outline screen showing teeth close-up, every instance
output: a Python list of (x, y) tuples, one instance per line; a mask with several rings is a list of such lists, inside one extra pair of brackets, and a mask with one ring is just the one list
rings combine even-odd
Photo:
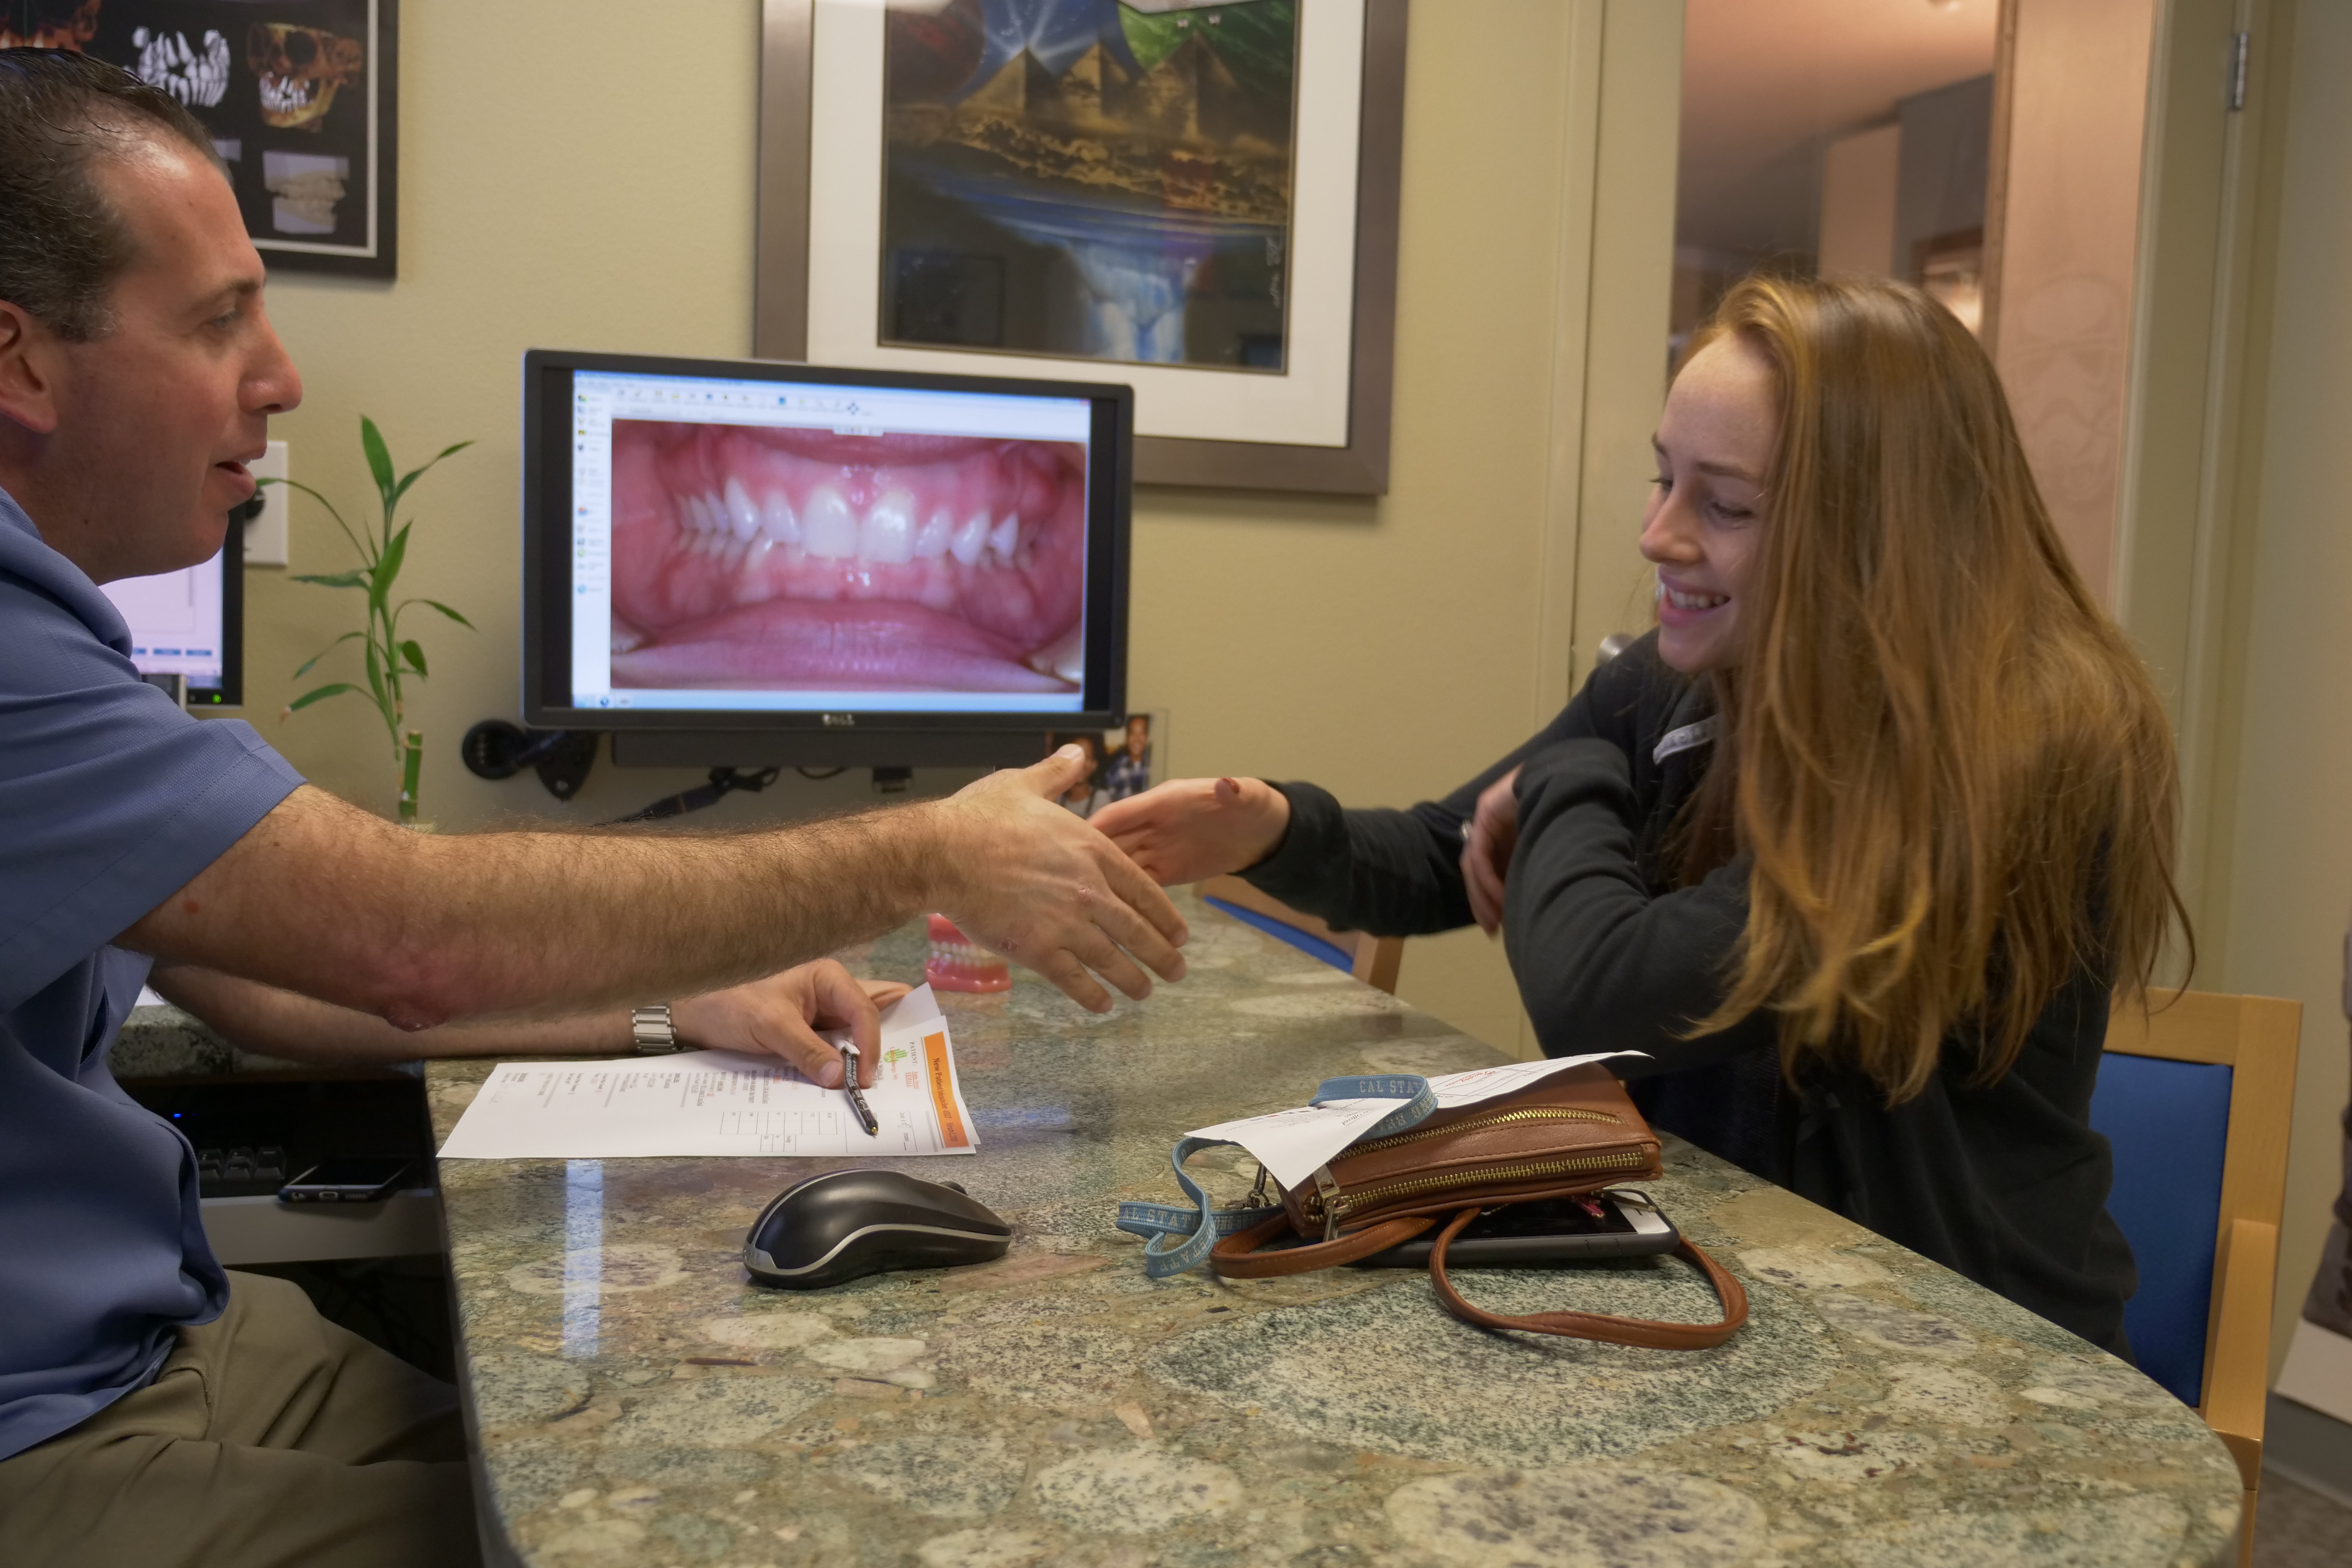
[(749, 384), (731, 400), (640, 381), (575, 403), (574, 695), (606, 692), (613, 706), (696, 705), (793, 708), (823, 705), (837, 695), (1001, 694), (1025, 706), (1078, 704), (1084, 679), (1088, 464), (1086, 404), (919, 394), (829, 399), (825, 389)]

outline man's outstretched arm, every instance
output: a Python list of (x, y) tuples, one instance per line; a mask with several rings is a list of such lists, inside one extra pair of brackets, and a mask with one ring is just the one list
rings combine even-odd
[(724, 834), (523, 832), (440, 836), (408, 833), (313, 788), (299, 789), (195, 879), (121, 935), (121, 945), (368, 1012), (410, 1030), (467, 1018), (571, 1013), (719, 989), (775, 973), (934, 910), (1096, 1011), (1111, 1005), (1095, 973), (1139, 999), (1150, 990), (1145, 971), (1181, 979), (1185, 925), (1163, 893), (1100, 834), (1051, 803), (1085, 765), (1067, 750), (1029, 769), (996, 773), (946, 799), (768, 831)]

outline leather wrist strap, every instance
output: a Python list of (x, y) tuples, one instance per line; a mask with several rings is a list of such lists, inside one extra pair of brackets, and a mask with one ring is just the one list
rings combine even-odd
[(1453, 1288), (1444, 1268), (1446, 1251), (1452, 1240), (1483, 1211), (1474, 1205), (1457, 1212), (1435, 1238), (1428, 1266), (1430, 1276), (1443, 1303), (1458, 1318), (1488, 1329), (1528, 1331), (1653, 1349), (1699, 1350), (1720, 1344), (1745, 1323), (1749, 1310), (1744, 1288), (1706, 1253), (1685, 1238), (1675, 1253), (1704, 1273), (1724, 1310), (1723, 1321), (1711, 1324), (1675, 1323), (1566, 1310), (1517, 1316), (1493, 1314), (1468, 1302)]
[[(1444, 1269), (1445, 1253), (1452, 1240), (1484, 1211), (1476, 1205), (1458, 1210), (1435, 1239), (1427, 1268), (1442, 1302), (1458, 1319), (1489, 1329), (1542, 1332), (1652, 1349), (1699, 1350), (1723, 1343), (1746, 1322), (1749, 1308), (1743, 1287), (1700, 1248), (1685, 1239), (1675, 1252), (1706, 1277), (1725, 1312), (1717, 1323), (1679, 1323), (1566, 1310), (1514, 1317), (1492, 1313), (1469, 1303), (1453, 1286)], [(1282, 1277), (1352, 1262), (1418, 1237), (1436, 1223), (1427, 1216), (1399, 1217), (1332, 1240), (1271, 1251), (1257, 1250), (1287, 1230), (1287, 1216), (1278, 1213), (1256, 1225), (1217, 1239), (1210, 1252), (1211, 1266), (1223, 1278), (1250, 1279)]]
[(1245, 1230), (1219, 1238), (1209, 1254), (1212, 1269), (1223, 1278), (1256, 1279), (1284, 1276), (1353, 1262), (1409, 1240), (1429, 1229), (1435, 1221), (1427, 1217), (1407, 1217), (1383, 1222), (1332, 1240), (1266, 1252), (1256, 1250), (1288, 1228), (1286, 1215), (1277, 1209), (1271, 1217)]

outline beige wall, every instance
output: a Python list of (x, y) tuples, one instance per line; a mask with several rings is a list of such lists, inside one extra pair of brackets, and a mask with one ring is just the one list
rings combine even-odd
[(2275, 269), (2267, 276), (2267, 365), (2252, 389), (2261, 416), (2242, 459), (2253, 468), (2252, 532), (2235, 629), (2240, 649), (2232, 684), (2235, 754), (2225, 760), (2230, 809), (2216, 829), (2228, 859), (2228, 904), (2214, 983), (2221, 988), (2297, 998), (2305, 1008), (2273, 1345), (2280, 1356), (2315, 1266), (2340, 1174), (2337, 1120), (2351, 1090), (2341, 994), (2343, 939), (2352, 899), (2352, 619), (2343, 602), (2352, 582), (2352, 100), (2340, 88), (2352, 65), (2352, 11), (2332, 0), (2305, 0), (2296, 7), (2286, 90), (2283, 153), (2267, 167), (2277, 221)]
[(1891, 123), (1838, 137), (1823, 149), (1817, 267), (1822, 275), (1896, 276), (1895, 247), (1902, 139), (1902, 126)]
[(2095, 595), (2108, 597), (2124, 440), (2140, 190), (2142, 137), (2156, 0), (2010, 0), (2014, 28), (2006, 92), (2008, 158), (1998, 227), (1997, 303), (1990, 342), (2017, 417), (2020, 433), (2053, 518)]
[[(1629, 276), (1636, 309), (1635, 348), (1663, 334), (1673, 164), (1672, 99), (1616, 100), (1618, 177), (1596, 179), (1604, 40), (1670, 63), (1678, 49), (1679, 6), (1498, 0), (1416, 16), (1410, 50), (1392, 492), (1376, 502), (1153, 491), (1138, 501), (1131, 703), (1171, 712), (1170, 759), (1179, 769), (1313, 778), (1358, 805), (1402, 805), (1452, 785), (1521, 739), (1566, 685), (1561, 649), (1597, 638), (1546, 619), (1547, 605), (1575, 603), (1578, 552), (1633, 537), (1632, 514), (1579, 521), (1586, 306), (1601, 276)], [(642, 5), (539, 3), (486, 7), (410, 5), (403, 26), (401, 279), (388, 285), (278, 277), (269, 306), (308, 378), (308, 402), (272, 433), (289, 438), (295, 477), (355, 500), (364, 481), (354, 433), (364, 410), (410, 462), (456, 439), (478, 441), (418, 489), (408, 583), (473, 615), (480, 637), (436, 622), (423, 634), (437, 674), (415, 707), (427, 737), (425, 812), (447, 827), (478, 826), (516, 812), (598, 820), (696, 781), (689, 773), (600, 770), (568, 811), (529, 779), (485, 784), (462, 771), (455, 745), (473, 721), (518, 712), (518, 356), (531, 345), (735, 357), (749, 352), (757, 12), (753, 0), (677, 0), (648, 32)], [(278, 722), (292, 668), (346, 626), (347, 596), (249, 571), (248, 709), (267, 736), (317, 781), (382, 811), (392, 800), (391, 767), (370, 710), (346, 698)], [(1412, 944), (1403, 994), (1496, 1044), (1517, 1045), (1521, 1017), (1499, 948), (1473, 932)], [(871, 799), (856, 774), (823, 785), (794, 780), (709, 813), (712, 824), (779, 817)], [(1615, 384), (1601, 428), (1616, 446), (1652, 417), (1662, 368), (1654, 347)], [(294, 515), (293, 571), (340, 569), (339, 540), (306, 502)], [(1596, 204), (1602, 212), (1614, 272), (1589, 265)]]
[[(416, 525), (402, 585), (456, 605), (482, 628), (478, 637), (433, 617), (415, 626), (437, 672), (413, 708), (429, 746), (421, 796), (426, 816), (467, 827), (503, 811), (561, 811), (536, 783), (483, 784), (462, 771), (456, 742), (478, 718), (519, 715), (519, 355), (532, 345), (707, 355), (740, 354), (748, 339), (756, 6), (744, 0), (696, 0), (646, 44), (634, 10), (619, 5), (406, 6), (402, 32), (400, 279), (382, 284), (279, 272), (267, 304), (306, 377), (306, 403), (271, 430), (289, 441), (292, 475), (354, 508), (369, 491), (356, 438), (359, 415), (373, 415), (404, 467), (457, 439), (478, 441), (412, 492)], [(318, 783), (388, 813), (394, 784), (381, 726), (361, 699), (341, 698), (278, 723), (293, 668), (355, 619), (354, 596), (248, 569), (247, 716)], [(346, 545), (311, 501), (296, 501), (289, 541), (292, 572), (335, 571), (348, 564)], [(573, 814), (593, 821), (677, 787), (677, 775), (603, 773)]]

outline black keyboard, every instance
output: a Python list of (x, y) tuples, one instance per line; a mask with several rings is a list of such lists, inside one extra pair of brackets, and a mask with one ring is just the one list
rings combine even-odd
[(393, 1158), (414, 1163), (407, 1184), (431, 1184), (433, 1144), (421, 1079), (404, 1076), (305, 1079), (267, 1078), (124, 1080), (123, 1087), (138, 1102), (169, 1121), (186, 1136), (197, 1153), (200, 1195), (208, 1198), (269, 1195), (323, 1160), (333, 1158)]
[(264, 1145), (257, 1147), (201, 1148), (196, 1151), (201, 1195), (205, 1197), (273, 1194), (297, 1173), (290, 1168), (283, 1147)]

